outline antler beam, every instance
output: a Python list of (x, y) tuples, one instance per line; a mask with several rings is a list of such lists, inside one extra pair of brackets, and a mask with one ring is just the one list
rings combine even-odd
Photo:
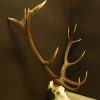
[[(21, 28), (25, 34), (26, 39), (29, 45), (32, 50), (33, 54), (36, 56), (39, 61), (43, 66), (44, 69), (53, 80), (56, 85), (61, 85), (66, 88), (72, 91), (76, 90), (80, 87), (79, 86), (86, 82), (88, 72), (86, 72), (86, 74), (82, 82), (80, 82), (80, 77), (78, 81), (79, 82), (75, 82), (65, 77), (65, 73), (68, 67), (73, 65), (79, 62), (83, 57), (85, 53), (85, 50), (82, 54), (81, 57), (79, 57), (76, 61), (72, 62), (69, 62), (68, 60), (68, 56), (71, 46), (75, 43), (80, 42), (81, 39), (77, 40), (72, 40), (72, 37), (70, 36), (69, 27), (68, 30), (68, 44), (66, 48), (64, 60), (64, 62), (61, 69), (60, 75), (56, 75), (49, 69), (48, 64), (50, 64), (54, 62), (56, 57), (58, 53), (59, 47), (57, 47), (51, 59), (49, 60), (44, 60), (43, 58), (38, 51), (37, 48), (36, 48), (31, 35), (32, 34), (31, 31), (30, 27), (31, 23), (31, 19), (33, 15), (37, 12), (46, 4), (47, 0), (44, 1), (44, 2), (38, 5), (32, 9), (30, 11), (29, 7), (28, 9), (24, 9), (24, 18), (23, 16), (22, 20), (20, 20), (13, 18), (7, 18), (11, 21), (15, 23), (20, 27), (21, 27)], [(67, 83), (71, 85), (76, 86), (75, 88), (74, 86), (74, 88), (67, 85)], [(75, 32), (77, 27), (77, 24), (76, 24), (73, 32)]]

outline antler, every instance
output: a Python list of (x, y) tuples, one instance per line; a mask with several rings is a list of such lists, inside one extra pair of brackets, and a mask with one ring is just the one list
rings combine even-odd
[[(80, 85), (82, 85), (86, 80), (88, 72), (87, 71), (84, 79), (81, 83), (80, 81), (80, 77), (78, 81), (79, 82), (75, 82), (65, 77), (65, 73), (68, 67), (73, 65), (80, 61), (84, 55), (85, 54), (85, 50), (83, 53), (80, 58), (79, 57), (76, 61), (72, 62), (69, 62), (68, 60), (68, 56), (71, 46), (75, 43), (79, 42), (81, 39), (73, 41), (72, 38), (69, 33), (69, 27), (68, 30), (68, 43), (65, 54), (64, 60), (64, 64), (62, 66), (61, 72), (59, 76), (59, 77), (56, 75), (49, 69), (48, 64), (50, 64), (54, 62), (58, 52), (59, 48), (60, 47), (57, 47), (51, 59), (49, 60), (44, 60), (42, 56), (40, 54), (36, 48), (34, 43), (32, 39), (30, 26), (31, 24), (31, 19), (33, 15), (37, 12), (44, 6), (47, 1), (47, 0), (44, 1), (44, 2), (38, 5), (32, 9), (30, 11), (29, 7), (28, 9), (24, 9), (24, 18), (23, 16), (22, 20), (18, 20), (14, 18), (8, 18), (9, 20), (14, 22), (21, 27), (25, 34), (26, 39), (28, 43), (31, 48), (33, 53), (37, 58), (41, 64), (42, 64), (44, 69), (57, 85), (61, 85), (66, 88), (73, 91), (78, 89)], [(75, 88), (68, 86), (67, 83), (71, 85), (76, 86)], [(77, 24), (76, 24), (74, 29), (74, 33), (76, 30)]]
[[(75, 43), (77, 43), (81, 41), (81, 39), (76, 40), (72, 40), (72, 37), (70, 36), (69, 27), (68, 28), (68, 43), (66, 49), (64, 58), (64, 62), (62, 66), (60, 74), (60, 79), (59, 77), (60, 81), (61, 81), (65, 83), (72, 84), (70, 85), (79, 86), (77, 88), (73, 88), (69, 87), (66, 85), (68, 89), (69, 88), (71, 90), (76, 90), (80, 85), (84, 84), (87, 78), (88, 71), (87, 70), (84, 78), (83, 81), (80, 82), (80, 78), (79, 76), (78, 82), (75, 82), (65, 77), (65, 73), (68, 67), (69, 67), (76, 64), (77, 63), (82, 59), (85, 53), (85, 50), (80, 57), (76, 60), (73, 62), (69, 62), (68, 60), (68, 56), (71, 46)], [(74, 29), (73, 33), (76, 31), (77, 25), (76, 23)]]

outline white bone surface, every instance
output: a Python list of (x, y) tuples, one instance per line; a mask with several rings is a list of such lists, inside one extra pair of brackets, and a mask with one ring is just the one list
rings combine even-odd
[(68, 92), (66, 92), (70, 100), (97, 100), (92, 98), (91, 98), (77, 94), (70, 92), (66, 91)]
[(55, 97), (53, 100), (97, 100), (92, 98), (91, 98), (77, 94), (71, 92), (65, 91), (65, 88), (61, 86), (57, 86), (53, 84), (53, 81), (50, 81), (48, 88), (49, 89), (51, 89)]

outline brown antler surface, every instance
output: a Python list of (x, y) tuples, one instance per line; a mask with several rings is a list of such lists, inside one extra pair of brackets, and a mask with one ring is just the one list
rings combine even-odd
[[(72, 38), (69, 33), (69, 27), (68, 30), (68, 44), (66, 48), (64, 60), (64, 63), (63, 63), (59, 77), (52, 72), (48, 66), (48, 64), (49, 64), (53, 63), (57, 55), (59, 48), (60, 47), (57, 47), (54, 53), (54, 54), (50, 60), (44, 60), (42, 56), (40, 54), (35, 46), (35, 45), (32, 39), (30, 26), (31, 24), (31, 19), (33, 15), (37, 12), (44, 6), (47, 1), (47, 0), (44, 1), (44, 2), (38, 5), (32, 9), (30, 11), (29, 7), (28, 9), (24, 9), (24, 18), (23, 16), (22, 20), (18, 20), (14, 18), (8, 18), (9, 20), (14, 22), (21, 27), (25, 34), (26, 39), (29, 45), (32, 50), (33, 54), (36, 56), (39, 61), (43, 66), (44, 69), (53, 80), (54, 81), (56, 85), (61, 85), (67, 89), (71, 90), (72, 91), (76, 90), (80, 87), (79, 86), (86, 82), (88, 72), (86, 72), (86, 74), (82, 82), (80, 82), (80, 77), (78, 81), (79, 82), (75, 82), (65, 77), (65, 73), (68, 67), (69, 67), (77, 63), (81, 60), (85, 53), (85, 50), (82, 54), (81, 57), (79, 57), (76, 61), (72, 62), (69, 62), (68, 60), (68, 56), (71, 46), (75, 43), (80, 42), (81, 39), (77, 40), (72, 40)], [(77, 24), (76, 24), (73, 32), (77, 31), (76, 30)], [(76, 86), (74, 87), (68, 86), (67, 83), (71, 85)]]

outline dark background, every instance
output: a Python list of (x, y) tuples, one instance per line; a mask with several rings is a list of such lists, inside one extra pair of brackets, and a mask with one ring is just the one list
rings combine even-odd
[[(74, 51), (71, 52), (70, 59), (74, 59), (80, 56), (83, 50), (85, 49), (86, 51), (85, 57), (76, 65), (68, 70), (68, 74), (69, 78), (70, 78), (77, 81), (78, 77), (80, 76), (83, 78), (85, 71), (88, 70), (89, 72), (88, 78), (86, 83), (82, 86), (81, 87), (77, 93), (88, 96), (93, 98), (97, 98), (99, 100), (100, 96), (100, 44), (99, 46), (100, 40), (100, 1), (98, 0), (48, 0), (47, 4), (35, 15), (33, 16), (32, 23), (32, 36), (35, 44), (44, 59), (48, 59), (52, 56), (55, 49), (59, 45), (60, 49), (56, 59), (55, 63), (50, 66), (51, 69), (57, 74), (59, 73), (62, 63), (63, 65), (63, 60), (64, 52), (66, 47), (67, 39), (67, 28), (69, 24), (72, 30), (76, 21), (78, 24), (78, 26), (76, 34), (74, 34), (76, 39), (77, 38), (82, 37), (83, 41), (77, 46), (73, 47)], [(29, 7), (31, 8), (44, 1), (42, 0), (0, 0), (0, 100), (48, 100), (48, 96), (47, 87), (50, 80), (50, 79), (47, 74), (42, 68), (41, 65), (34, 55), (33, 55), (31, 50), (28, 46), (26, 41), (25, 40), (24, 34), (18, 26), (13, 23), (8, 23), (7, 18), (9, 17), (22, 18), (23, 14), (23, 9)]]

